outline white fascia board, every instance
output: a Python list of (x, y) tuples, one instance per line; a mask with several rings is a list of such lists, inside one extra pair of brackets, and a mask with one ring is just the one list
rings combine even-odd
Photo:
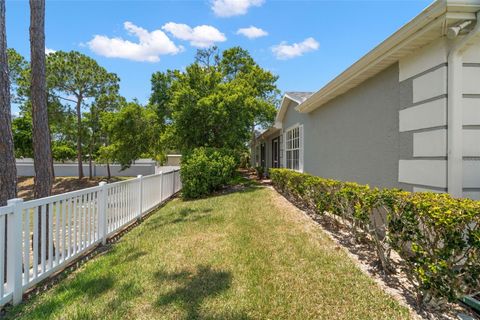
[(285, 115), (289, 106), (289, 101), (294, 101), (292, 102), (301, 103), (294, 99), (285, 93), (284, 95), (281, 102), (280, 107), (277, 113), (277, 115), (275, 121), (280, 123), (282, 122)]

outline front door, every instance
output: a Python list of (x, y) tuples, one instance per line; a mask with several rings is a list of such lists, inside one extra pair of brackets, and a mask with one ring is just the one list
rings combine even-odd
[(280, 157), (279, 159), (280, 152), (280, 148), (279, 137), (278, 137), (272, 140), (272, 167), (275, 168), (279, 168), (280, 166)]

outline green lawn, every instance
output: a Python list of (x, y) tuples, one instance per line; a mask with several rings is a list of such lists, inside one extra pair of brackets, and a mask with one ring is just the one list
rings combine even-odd
[(409, 312), (376, 286), (372, 280), (361, 272), (343, 251), (339, 249), (320, 229), (269, 188), (250, 187), (245, 191), (194, 201), (173, 200), (140, 225), (127, 234), (106, 253), (89, 262), (48, 291), (9, 311), (7, 317), (14, 319), (279, 319), (409, 319)]

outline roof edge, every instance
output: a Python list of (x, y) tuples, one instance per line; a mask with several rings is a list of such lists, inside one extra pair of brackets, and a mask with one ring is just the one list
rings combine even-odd
[(286, 103), (286, 101), (291, 100), (289, 101), (295, 102), (298, 104), (302, 103), (296, 99), (292, 98), (292, 97), (285, 93), (282, 99), (279, 110), (278, 111), (275, 120), (275, 122), (282, 122), (284, 116), (285, 116), (289, 103)]
[(402, 27), (367, 53), (344, 71), (307, 99), (296, 107), (296, 110), (303, 113), (309, 113), (337, 96), (330, 97), (334, 91), (350, 83), (353, 79), (367, 70), (376, 67), (376, 62), (380, 61), (391, 55), (395, 48), (399, 47), (408, 39), (416, 34), (426, 30), (431, 26), (436, 24), (439, 18), (445, 15), (452, 10), (469, 12), (473, 9), (478, 9), (480, 6), (480, 1), (476, 0), (440, 0), (434, 2)]

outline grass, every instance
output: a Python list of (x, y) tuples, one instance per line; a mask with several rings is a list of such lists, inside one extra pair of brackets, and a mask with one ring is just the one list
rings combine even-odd
[(408, 311), (380, 289), (371, 279), (360, 271), (344, 252), (316, 226), (271, 189), (250, 185), (244, 191), (193, 201), (173, 200), (140, 225), (127, 234), (106, 253), (88, 262), (51, 289), (8, 311), (7, 318), (12, 319), (247, 319), (409, 319)]

